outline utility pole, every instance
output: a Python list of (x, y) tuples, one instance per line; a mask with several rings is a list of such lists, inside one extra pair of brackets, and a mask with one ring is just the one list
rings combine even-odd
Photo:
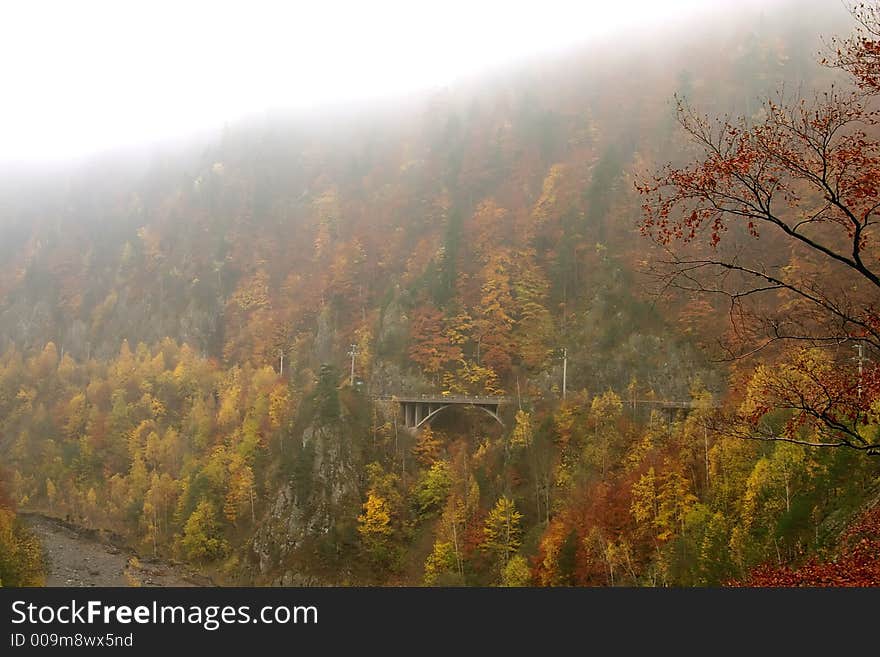
[(567, 348), (564, 346), (562, 350), (563, 354), (563, 371), (562, 394), (562, 398), (564, 401), (566, 397), (567, 377)]
[(857, 389), (858, 399), (861, 400), (862, 394), (863, 366), (864, 361), (865, 363), (864, 352), (864, 346), (862, 342), (858, 342), (857, 344), (853, 345), (855, 349), (857, 349), (858, 354), (855, 359), (858, 365), (858, 382)]
[(705, 467), (706, 489), (708, 491), (710, 487), (710, 466), (709, 455), (708, 436), (708, 432), (705, 423), (703, 427), (704, 438), (705, 460)]
[(355, 364), (355, 360), (357, 353), (357, 345), (353, 343), (350, 346), (350, 350), (348, 354), (351, 358), (351, 367), (350, 382), (350, 386), (354, 387)]
[(280, 369), (279, 376), (283, 378), (283, 369), (284, 353), (283, 349), (279, 349), (278, 353), (280, 358)]

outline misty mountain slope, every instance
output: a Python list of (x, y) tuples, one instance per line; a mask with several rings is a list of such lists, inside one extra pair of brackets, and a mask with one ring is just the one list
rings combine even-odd
[[(655, 42), (606, 44), (469, 80), (427, 96), (297, 116), (274, 111), (227, 126), (221, 133), (143, 153), (111, 154), (70, 171), (10, 176), (0, 187), (0, 442), (4, 488), (19, 506), (120, 532), (141, 552), (183, 558), (230, 584), (718, 584), (770, 558), (794, 562), (808, 550), (832, 549), (832, 539), (818, 535), (825, 517), (851, 517), (877, 468), (850, 455), (756, 444), (706, 432), (704, 420), (718, 400), (739, 400), (747, 369), (715, 362), (717, 338), (727, 335), (723, 304), (683, 294), (656, 299), (644, 270), (658, 248), (640, 234), (636, 177), (667, 161), (684, 162), (694, 154), (674, 118), (673, 93), (708, 111), (760, 114), (756, 98), (788, 83), (820, 88), (836, 75), (815, 65), (817, 12), (748, 14), (697, 36), (662, 33)], [(500, 424), (468, 411), (449, 411), (417, 434), (404, 429), (395, 405), (374, 397), (406, 392), (509, 395)]]

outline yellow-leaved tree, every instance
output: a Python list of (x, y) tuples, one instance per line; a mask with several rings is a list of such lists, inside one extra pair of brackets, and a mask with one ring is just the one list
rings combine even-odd
[(521, 544), (521, 524), (522, 514), (517, 510), (514, 501), (505, 496), (501, 496), (486, 518), (483, 530), (483, 538), (482, 547), (495, 556), (497, 564), (502, 568), (506, 566), (511, 557)]
[(202, 562), (209, 561), (223, 556), (228, 548), (228, 544), (222, 537), (217, 516), (217, 511), (213, 504), (203, 499), (186, 521), (182, 541), (182, 547), (186, 557), (191, 560)]
[(391, 511), (388, 503), (381, 495), (371, 491), (363, 505), (363, 513), (358, 516), (358, 531), (366, 548), (372, 557), (379, 561), (383, 561), (388, 554), (388, 543), (393, 531), (391, 524)]
[(0, 507), (0, 586), (42, 586), (44, 581), (43, 572), (42, 552), (39, 542), (26, 528), (21, 525), (13, 511)]
[(510, 440), (511, 447), (528, 447), (532, 444), (533, 438), (533, 429), (531, 415), (527, 412), (522, 410), (518, 410), (515, 415), (515, 425)]

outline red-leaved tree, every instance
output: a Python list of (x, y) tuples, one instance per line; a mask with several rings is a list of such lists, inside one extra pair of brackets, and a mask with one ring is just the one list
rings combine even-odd
[[(732, 327), (723, 345), (729, 358), (738, 359), (769, 348), (781, 362), (791, 359), (791, 367), (764, 370), (752, 389), (765, 388), (764, 402), (722, 420), (748, 437), (847, 447), (877, 453), (880, 449), (876, 433), (864, 431), (876, 398), (876, 357), (880, 352), (880, 241), (876, 232), (880, 216), (880, 148), (876, 99), (880, 92), (880, 5), (876, 2), (852, 8), (860, 27), (851, 38), (834, 41), (834, 53), (827, 63), (850, 73), (856, 83), (850, 92), (832, 88), (809, 99), (766, 101), (758, 119), (713, 119), (698, 113), (681, 98), (678, 103), (678, 122), (702, 152), (697, 160), (684, 167), (667, 166), (637, 187), (644, 197), (642, 231), (654, 240), (663, 255), (654, 262), (654, 271), (665, 288), (726, 298)], [(767, 421), (768, 412), (781, 409), (788, 412), (785, 424)], [(817, 352), (831, 353), (831, 365)]]

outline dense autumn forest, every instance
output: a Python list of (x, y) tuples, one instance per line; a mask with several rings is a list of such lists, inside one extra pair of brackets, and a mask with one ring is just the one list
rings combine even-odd
[[(880, 75), (876, 2), (849, 15), (827, 2), (781, 4), (659, 43), (604, 44), (462, 82), (444, 92), (315, 117), (271, 113), (228, 125), (222, 134), (139, 154), (99, 156), (73, 170), (3, 172), (0, 196), (0, 583), (40, 584), (40, 549), (15, 510), (36, 512), (121, 535), (141, 554), (188, 561), (224, 584), (290, 585), (661, 586), (880, 584), (875, 552), (880, 545), (880, 342), (876, 237), (880, 160), (875, 99)], [(471, 408), (451, 408), (417, 431), (407, 429), (392, 395), (505, 395), (501, 424)]]

